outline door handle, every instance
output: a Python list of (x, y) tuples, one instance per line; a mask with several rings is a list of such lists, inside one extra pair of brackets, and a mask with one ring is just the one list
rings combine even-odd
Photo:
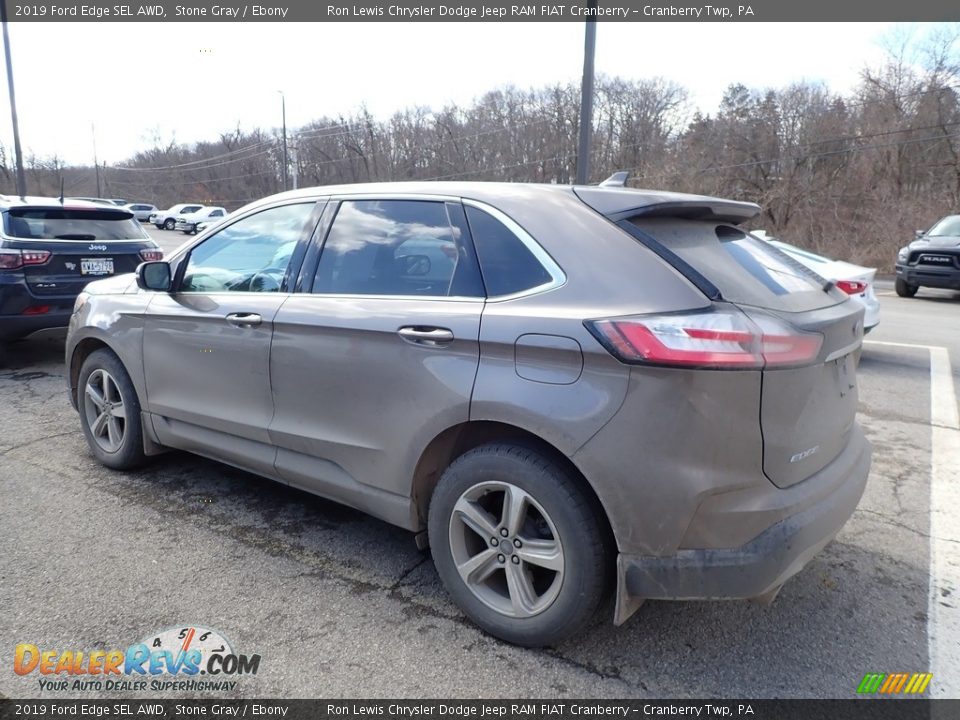
[(260, 314), (254, 313), (239, 312), (226, 315), (225, 319), (227, 323), (235, 327), (242, 328), (251, 328), (259, 326), (262, 322), (262, 318)]
[(450, 344), (454, 339), (454, 335), (452, 331), (446, 328), (419, 326), (405, 326), (398, 329), (398, 333), (402, 339), (413, 344), (421, 345), (431, 347), (438, 347)]

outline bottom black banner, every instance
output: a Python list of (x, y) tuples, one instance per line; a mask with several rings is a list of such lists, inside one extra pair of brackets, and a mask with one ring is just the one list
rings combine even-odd
[(242, 700), (82, 700), (28, 700), (0, 699), (0, 719), (29, 718), (36, 720), (52, 718), (230, 718), (312, 720), (371, 718), (414, 720), (440, 719), (459, 720), (466, 718), (513, 720), (544, 718), (555, 720), (582, 720), (590, 718), (624, 718), (631, 720), (654, 718), (730, 718), (802, 720), (821, 718), (833, 720), (912, 720), (960, 717), (960, 700), (896, 699), (864, 699), (853, 700), (682, 700), (562, 700), (306, 700), (248, 699)]

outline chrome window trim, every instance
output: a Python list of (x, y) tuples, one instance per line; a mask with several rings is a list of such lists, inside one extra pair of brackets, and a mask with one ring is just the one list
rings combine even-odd
[(498, 209), (484, 202), (463, 198), (462, 203), (488, 214), (500, 222), (521, 241), (551, 277), (550, 281), (515, 293), (486, 297), (489, 302), (501, 302), (525, 297), (550, 291), (562, 286), (567, 282), (567, 277), (562, 269), (545, 250), (526, 230), (507, 215)]
[(387, 300), (415, 301), (460, 302), (485, 302), (486, 298), (482, 296), (448, 296), (426, 295), (394, 295), (372, 294), (326, 293), (294, 293), (297, 297), (310, 298), (337, 299)]

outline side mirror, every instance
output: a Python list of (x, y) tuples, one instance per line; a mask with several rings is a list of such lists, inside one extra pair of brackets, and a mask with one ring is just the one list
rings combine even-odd
[(171, 290), (172, 280), (171, 269), (169, 263), (162, 261), (143, 262), (137, 267), (136, 274), (136, 279), (138, 287), (146, 290), (163, 291), (165, 292)]
[(926, 231), (922, 230), (918, 229), (919, 230), (915, 230), (915, 236), (916, 238), (920, 238), (924, 236)]

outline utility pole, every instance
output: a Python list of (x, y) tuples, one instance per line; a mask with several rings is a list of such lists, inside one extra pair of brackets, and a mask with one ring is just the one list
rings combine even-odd
[(277, 91), (281, 94), (282, 104), (282, 127), (283, 149), (283, 186), (284, 190), (288, 190), (288, 158), (287, 135), (286, 125), (285, 102), (285, 96), (283, 91)]
[[(590, 172), (590, 158), (592, 127), (594, 83), (594, 64), (596, 41), (596, 23), (595, 14), (590, 14), (586, 20), (583, 71), (581, 90), (581, 104), (579, 138), (576, 172), (576, 183), (582, 185), (588, 183)], [(587, 6), (591, 13), (596, 11), (598, 4), (597, 0), (588, 0)]]
[(291, 157), (293, 164), (294, 168), (292, 174), (292, 189), (294, 190), (298, 189), (298, 176), (297, 153), (297, 147), (295, 143), (290, 149), (291, 153)]
[[(98, 162), (96, 144), (95, 126), (92, 122), (91, 128), (93, 143), (93, 155), (96, 178), (96, 197), (101, 198), (101, 186), (100, 167)], [(1, 3), (4, 0), (0, 0)]]
[(8, 87), (14, 139), (17, 193), (22, 198), (26, 196), (26, 188), (16, 106), (12, 65), (8, 28), (8, 20), (7, 9), (5, 0), (0, 0), (0, 22), (2, 22), (2, 31), (4, 46)]

